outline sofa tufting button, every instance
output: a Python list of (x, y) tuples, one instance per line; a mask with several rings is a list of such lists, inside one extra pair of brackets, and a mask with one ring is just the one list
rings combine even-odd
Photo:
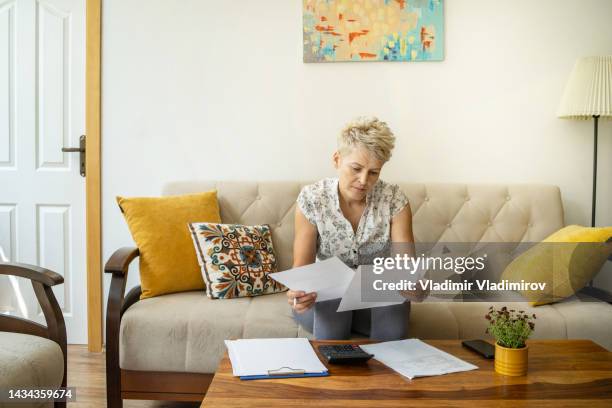
[(506, 201), (510, 201), (511, 197), (510, 196), (506, 196)]
[(528, 227), (533, 227), (533, 224), (532, 223), (528, 223)]
[(466, 197), (465, 200), (466, 201), (470, 201), (470, 197)]
[(425, 201), (429, 201), (429, 197), (425, 197), (424, 199)]
[(452, 225), (451, 223), (447, 223), (446, 225), (449, 229)]
[(257, 196), (256, 199), (257, 200), (261, 200), (261, 196)]
[(487, 224), (488, 226), (492, 226), (493, 225), (491, 221), (490, 220)]

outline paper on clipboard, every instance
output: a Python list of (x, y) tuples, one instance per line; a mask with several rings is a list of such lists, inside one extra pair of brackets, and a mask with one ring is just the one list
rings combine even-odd
[(356, 273), (337, 257), (333, 257), (326, 260), (280, 272), (274, 273), (267, 276), (281, 283), (292, 290), (300, 290), (307, 293), (316, 292), (317, 294), (316, 302), (342, 298)]
[(233, 375), (243, 378), (256, 376), (260, 378), (273, 377), (320, 375), (327, 375), (327, 369), (320, 361), (308, 340), (304, 338), (271, 338), (267, 339), (251, 339), (225, 340), (228, 353), (232, 366)]

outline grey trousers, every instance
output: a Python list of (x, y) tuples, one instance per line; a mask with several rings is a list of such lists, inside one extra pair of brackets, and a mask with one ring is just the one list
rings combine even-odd
[(315, 303), (308, 311), (301, 314), (293, 313), (294, 319), (297, 323), (310, 332), (319, 340), (332, 339), (338, 340), (349, 339), (352, 331), (368, 336), (372, 339), (382, 341), (398, 340), (406, 337), (407, 326), (410, 310), (410, 302), (404, 302), (403, 304), (342, 312), (336, 312), (341, 300), (339, 299)]

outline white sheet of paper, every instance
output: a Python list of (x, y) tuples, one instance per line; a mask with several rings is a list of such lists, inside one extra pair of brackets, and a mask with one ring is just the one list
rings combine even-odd
[(307, 373), (319, 373), (326, 372), (327, 368), (320, 361), (308, 340), (304, 338), (270, 338), (268, 339), (251, 339), (225, 340), (234, 376), (268, 375), (270, 371), (285, 370), (290, 373), (290, 369), (303, 370)]
[(374, 354), (374, 358), (400, 374), (411, 379), (415, 377), (439, 375), (469, 370), (478, 369), (475, 365), (466, 362), (454, 356), (425, 343), (417, 339), (406, 339), (408, 340), (393, 341), (359, 346), (369, 353)]
[(292, 290), (300, 290), (307, 293), (316, 292), (317, 294), (316, 302), (341, 298), (344, 294), (355, 273), (352, 269), (347, 266), (337, 257), (333, 257), (326, 260), (276, 273), (267, 276), (281, 283)]
[[(394, 305), (403, 303), (405, 300), (403, 299), (396, 301), (376, 302), (372, 301), (370, 302), (362, 301), (361, 282), (361, 266), (355, 271), (354, 276), (342, 298), (339, 306), (337, 312), (370, 308)], [(401, 299), (401, 294), (397, 296)]]

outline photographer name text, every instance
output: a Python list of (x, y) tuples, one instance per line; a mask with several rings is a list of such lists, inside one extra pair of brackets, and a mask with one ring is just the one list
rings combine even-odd
[(472, 291), (477, 289), (480, 291), (523, 291), (527, 290), (538, 291), (543, 291), (547, 284), (543, 282), (529, 282), (522, 280), (519, 282), (511, 282), (507, 280), (503, 280), (499, 282), (492, 282), (489, 280), (482, 280), (458, 282), (450, 280), (446, 280), (442, 282), (435, 282), (431, 280), (420, 280), (416, 282), (408, 280), (402, 280), (394, 282), (385, 282), (381, 279), (373, 280), (373, 289), (377, 291), (413, 291), (419, 288), (425, 291)]

